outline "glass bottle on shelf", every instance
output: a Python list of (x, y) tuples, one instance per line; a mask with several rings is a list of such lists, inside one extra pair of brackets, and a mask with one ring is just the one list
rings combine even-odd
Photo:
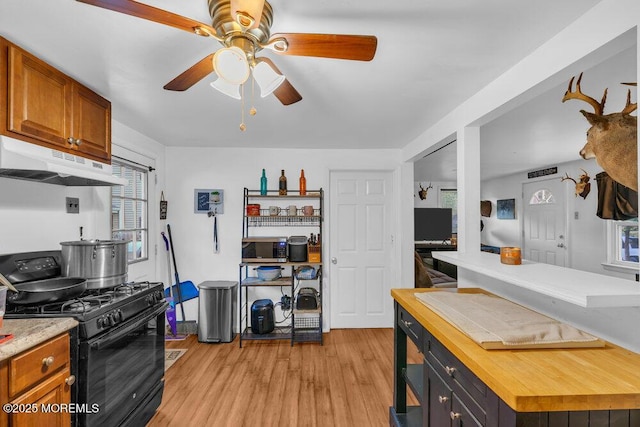
[(260, 194), (263, 195), (267, 195), (267, 179), (265, 169), (262, 169), (262, 175), (260, 181)]
[(281, 175), (279, 179), (279, 195), (287, 195), (287, 179), (285, 175), (285, 171), (281, 169)]
[(301, 169), (301, 174), (299, 180), (299, 193), (301, 196), (306, 195), (306, 180), (303, 169)]

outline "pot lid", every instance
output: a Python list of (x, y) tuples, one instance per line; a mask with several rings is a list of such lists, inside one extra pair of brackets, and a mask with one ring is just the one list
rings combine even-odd
[(119, 245), (123, 245), (131, 242), (131, 240), (104, 240), (95, 239), (91, 240), (86, 240), (72, 241), (60, 242), (60, 245), (65, 246), (104, 246)]

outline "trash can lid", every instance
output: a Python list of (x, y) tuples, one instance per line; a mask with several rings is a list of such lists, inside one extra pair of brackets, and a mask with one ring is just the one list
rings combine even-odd
[(201, 289), (229, 289), (233, 288), (237, 285), (237, 281), (205, 281), (199, 284), (198, 283), (198, 288)]

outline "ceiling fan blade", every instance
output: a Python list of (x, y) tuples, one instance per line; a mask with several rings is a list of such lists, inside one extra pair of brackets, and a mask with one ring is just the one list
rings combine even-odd
[(183, 91), (188, 89), (214, 71), (212, 59), (214, 54), (212, 53), (198, 62), (175, 78), (164, 86), (164, 90)]
[[(299, 101), (302, 100), (302, 96), (298, 92), (286, 78), (279, 87), (275, 89), (273, 93), (280, 101), (284, 105), (290, 105)], [(259, 59), (269, 64), (272, 68), (275, 71), (279, 74), (284, 75), (273, 62), (272, 60), (266, 57), (262, 57)]]
[(141, 3), (131, 0), (76, 0), (80, 2), (129, 15), (166, 25), (192, 33), (194, 33), (196, 28), (204, 29), (205, 34), (196, 33), (200, 35), (211, 35), (205, 33), (209, 32), (216, 35), (216, 30), (211, 26), (192, 19)]
[[(280, 33), (278, 34), (273, 34), (267, 45), (273, 45), (273, 50), (277, 53), (285, 55), (290, 55), (320, 57), (353, 60), (368, 61), (372, 60), (375, 54), (377, 46), (377, 40), (376, 36), (354, 35), (322, 34), (294, 33)], [(285, 39), (288, 46), (286, 50), (279, 49), (278, 40), (281, 38)]]

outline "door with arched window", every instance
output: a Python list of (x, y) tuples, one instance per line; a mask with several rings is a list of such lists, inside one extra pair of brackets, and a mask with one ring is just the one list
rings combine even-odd
[(524, 206), (523, 215), (524, 258), (532, 261), (568, 267), (568, 254), (567, 250), (569, 243), (567, 237), (566, 196), (566, 186), (558, 178), (523, 184), (523, 202)]

